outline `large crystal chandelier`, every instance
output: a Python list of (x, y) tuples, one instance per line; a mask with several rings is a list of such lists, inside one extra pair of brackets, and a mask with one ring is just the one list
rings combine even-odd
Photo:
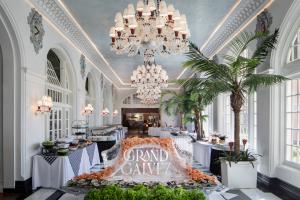
[(147, 48), (154, 49), (156, 53), (163, 55), (166, 54), (180, 54), (188, 51), (188, 39), (190, 35), (185, 14), (181, 15), (179, 11), (175, 9), (171, 3), (168, 7), (164, 0), (157, 0), (156, 5), (154, 0), (139, 0), (135, 10), (133, 4), (129, 4), (128, 7), (124, 9), (123, 14), (119, 11), (115, 17), (115, 26), (111, 28), (109, 34), (112, 40), (111, 47), (117, 54), (128, 54), (129, 56), (133, 56), (140, 52), (141, 48), (146, 46)]
[(131, 86), (137, 88), (137, 97), (141, 99), (141, 103), (150, 104), (158, 103), (158, 99), (160, 98), (161, 90), (168, 87), (168, 76), (165, 70), (163, 70), (161, 66), (156, 64), (154, 59), (154, 55), (152, 50), (146, 50), (144, 54), (144, 65), (142, 65), (138, 66), (136, 70), (133, 71), (133, 75), (131, 77)]

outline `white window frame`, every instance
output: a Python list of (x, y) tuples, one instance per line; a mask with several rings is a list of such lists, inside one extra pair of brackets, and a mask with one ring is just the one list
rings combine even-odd
[[(288, 145), (287, 142), (287, 123), (286, 125), (287, 119), (287, 94), (286, 88), (287, 86), (287, 82), (283, 85), (285, 86), (281, 89), (284, 91), (283, 94), (283, 103), (284, 117), (283, 128), (284, 142), (283, 144), (284, 148), (283, 163), (287, 165), (295, 168), (300, 169), (300, 158), (298, 158), (298, 162), (290, 161), (292, 160), (287, 160), (287, 146), (296, 146), (294, 145)], [(300, 128), (296, 129), (297, 131), (298, 129), (298, 141), (299, 143), (297, 148), (300, 150)], [(299, 101), (300, 95), (299, 88), (297, 89), (299, 93), (295, 94), (298, 96), (297, 101), (298, 104), (297, 105), (298, 107), (300, 106), (300, 102)], [(295, 77), (290, 81), (297, 80), (300, 82), (300, 77)], [(297, 108), (298, 110), (297, 114), (297, 118), (298, 118), (300, 114), (300, 109), (298, 108)], [(289, 97), (296, 96), (294, 95), (290, 95)], [(298, 87), (299, 87), (299, 83), (298, 82)], [(292, 137), (291, 135), (291, 139), (292, 141)], [(298, 124), (299, 122), (299, 120), (297, 119), (298, 120)], [(292, 101), (291, 104), (292, 106)], [(299, 124), (298, 125), (299, 128)], [(291, 129), (292, 131), (292, 128)]]
[[(51, 114), (48, 115), (46, 121), (46, 138), (50, 140), (55, 140), (61, 138), (67, 137), (72, 134), (71, 133), (72, 110), (71, 101), (72, 90), (70, 90), (70, 77), (68, 77), (68, 73), (66, 71), (66, 64), (62, 59), (61, 62), (61, 80), (60, 84), (53, 82), (46, 81), (46, 93), (47, 95), (49, 90), (56, 92), (52, 95), (53, 99), (53, 101), (52, 118), (55, 111), (60, 111), (61, 113), (61, 135), (57, 134), (58, 137), (55, 137), (55, 131), (57, 131), (53, 129), (54, 125), (53, 120), (52, 123), (52, 129), (50, 130), (50, 116)], [(68, 119), (66, 119), (66, 112), (68, 112)], [(50, 132), (51, 130), (52, 132), (52, 136), (51, 138)], [(47, 59), (47, 66), (49, 63)], [(61, 93), (61, 96), (57, 94)], [(68, 122), (68, 124), (65, 123)], [(59, 131), (59, 129), (56, 130)], [(59, 125), (59, 120), (58, 123)], [(48, 70), (48, 66), (47, 67)]]

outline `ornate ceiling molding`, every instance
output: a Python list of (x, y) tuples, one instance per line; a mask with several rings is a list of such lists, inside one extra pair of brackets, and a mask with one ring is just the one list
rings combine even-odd
[(224, 22), (223, 24), (214, 35), (207, 43), (207, 44), (203, 49), (203, 53), (209, 57), (211, 57), (219, 51), (225, 46), (227, 46), (223, 44), (227, 44), (227, 41), (232, 39), (232, 36), (236, 33), (240, 32), (242, 29), (246, 27), (245, 24), (248, 25), (248, 22), (252, 21), (253, 16), (254, 17), (261, 12), (264, 8), (270, 4), (274, 0), (242, 0), (235, 10)]
[[(124, 87), (128, 86), (118, 77), (109, 64), (102, 55), (100, 51), (96, 48), (83, 32), (76, 24), (60, 5), (58, 1), (54, 0), (30, 0), (30, 3), (41, 13), (51, 21), (57, 29), (63, 33), (82, 53), (86, 56), (87, 60), (93, 64), (102, 72), (103, 72), (107, 79), (113, 83), (118, 87)], [(103, 67), (100, 70), (99, 66)]]
[[(72, 43), (76, 45), (85, 56), (91, 62), (96, 66), (102, 66), (101, 70), (111, 82), (121, 89), (130, 88), (130, 84), (124, 83), (112, 68), (92, 41), (87, 36), (80, 26), (76, 24), (70, 15), (68, 15), (66, 10), (61, 6), (57, 0), (30, 0), (34, 7), (45, 15)], [(211, 57), (219, 51), (238, 33), (247, 26), (250, 21), (266, 7), (271, 4), (274, 0), (241, 0), (241, 1), (230, 14), (222, 23), (214, 33), (205, 44), (202, 50), (205, 55)], [(184, 75), (186, 71), (183, 71), (180, 76)]]

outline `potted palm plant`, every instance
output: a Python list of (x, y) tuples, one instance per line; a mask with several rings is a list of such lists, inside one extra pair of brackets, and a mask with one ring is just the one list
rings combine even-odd
[[(240, 113), (245, 101), (246, 94), (250, 94), (256, 91), (259, 87), (270, 86), (279, 83), (287, 79), (281, 75), (265, 74), (257, 74), (256, 71), (257, 67), (264, 63), (269, 53), (274, 47), (277, 41), (279, 31), (277, 28), (272, 34), (264, 33), (249, 33), (245, 32), (240, 34), (240, 36), (232, 40), (229, 46), (229, 51), (227, 55), (221, 55), (225, 63), (219, 64), (208, 58), (201, 52), (197, 46), (191, 43), (189, 52), (187, 54), (188, 59), (183, 65), (196, 72), (202, 73), (205, 78), (212, 80), (210, 93), (221, 93), (230, 92), (230, 102), (232, 110), (234, 114), (234, 137), (233, 150), (232, 154), (238, 159), (233, 162), (230, 168), (228, 160), (224, 159), (223, 158), (221, 166), (223, 179), (237, 181), (241, 182), (233, 184), (236, 187), (244, 187), (251, 188), (256, 187), (256, 181), (257, 176), (256, 165), (256, 160), (251, 160), (252, 164), (250, 162), (241, 160), (240, 135)], [(258, 38), (260, 42), (250, 58), (243, 57), (243, 53), (251, 43), (255, 42)], [(244, 180), (253, 178), (256, 180), (255, 181), (249, 181), (253, 184), (244, 185), (240, 183), (245, 181)], [(249, 173), (254, 167), (255, 173)], [(189, 85), (195, 85), (193, 80)], [(239, 170), (233, 166), (240, 166)], [(239, 178), (235, 178), (231, 176), (239, 176)], [(235, 173), (231, 171), (235, 169)], [(228, 175), (230, 177), (224, 177)], [(243, 179), (240, 178), (242, 175)]]
[(161, 98), (160, 107), (163, 108), (167, 115), (179, 115), (180, 123), (180, 127), (183, 127), (184, 125), (184, 113), (188, 113), (189, 111), (188, 106), (187, 108), (186, 103), (188, 100), (187, 96), (183, 93), (178, 93), (175, 91), (169, 90), (167, 90), (162, 93)]
[[(168, 99), (161, 102), (161, 106), (164, 107), (167, 114), (172, 114), (171, 112), (173, 111), (173, 114), (180, 114), (181, 116), (181, 122), (185, 122), (190, 121), (194, 122), (195, 128), (197, 135), (197, 140), (202, 140), (205, 136), (203, 128), (203, 122), (207, 116), (203, 114), (205, 107), (212, 103), (212, 102), (216, 96), (212, 93), (209, 93), (208, 80), (199, 78), (190, 78), (188, 84), (186, 79), (178, 80), (175, 82), (183, 87), (183, 91), (181, 93), (177, 93), (173, 91), (165, 91), (162, 96), (162, 98), (168, 94), (172, 97)], [(190, 84), (192, 81), (195, 85)]]

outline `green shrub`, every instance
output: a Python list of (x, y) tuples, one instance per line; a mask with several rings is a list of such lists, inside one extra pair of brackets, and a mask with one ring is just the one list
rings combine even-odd
[(121, 200), (123, 197), (124, 190), (119, 187), (115, 185), (110, 185), (100, 189), (93, 189), (89, 191), (85, 197), (85, 200)]
[(162, 185), (158, 185), (153, 188), (150, 188), (143, 185), (138, 185), (131, 188), (123, 189), (120, 186), (112, 185), (105, 186), (107, 187), (96, 189), (91, 189), (85, 197), (85, 200), (205, 200), (204, 193), (199, 190), (188, 190), (181, 188), (177, 188), (173, 189)]

